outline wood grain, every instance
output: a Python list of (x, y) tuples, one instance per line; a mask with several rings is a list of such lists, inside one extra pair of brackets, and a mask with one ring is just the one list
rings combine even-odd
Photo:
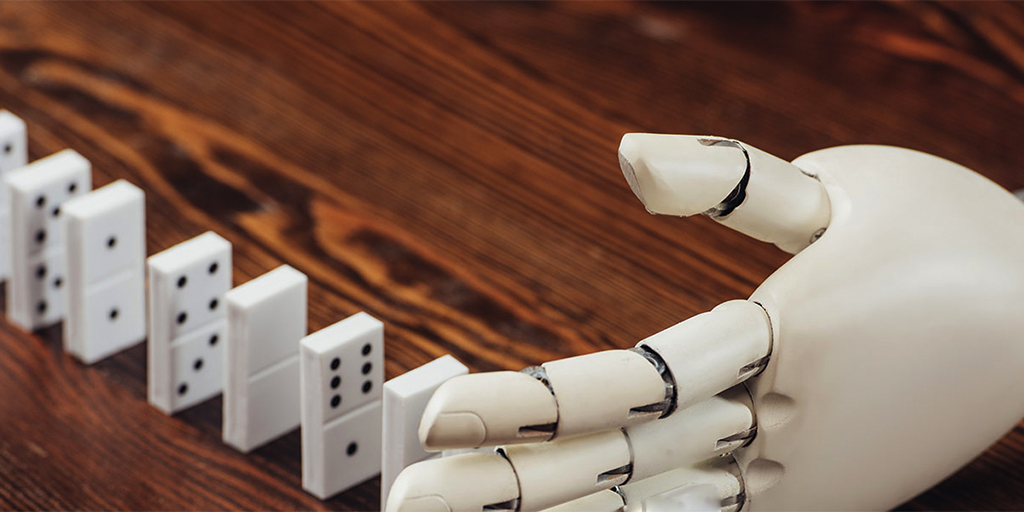
[[(97, 186), (125, 177), (148, 192), (147, 247), (151, 254), (211, 228), (234, 243), (236, 284), (287, 262), (310, 276), (309, 327), (316, 330), (362, 309), (386, 321), (386, 371), (389, 378), (449, 352), (477, 371), (511, 369), (599, 349), (622, 347), (725, 300), (746, 296), (787, 257), (777, 250), (701, 219), (654, 218), (645, 213), (620, 176), (615, 155), (618, 139), (627, 131), (718, 134), (740, 139), (788, 159), (818, 148), (850, 143), (887, 143), (935, 153), (972, 167), (1009, 189), (1024, 187), (1020, 155), (1024, 138), (1024, 5), (994, 3), (792, 4), (456, 3), (0, 3), (0, 104), (28, 121), (32, 159), (71, 146), (92, 161)], [(377, 509), (379, 484), (376, 479), (323, 503), (300, 490), (299, 436), (294, 433), (246, 456), (220, 443), (221, 402), (217, 398), (169, 419), (145, 402), (145, 346), (137, 347), (88, 368), (61, 352), (59, 327), (32, 336), (0, 321), (0, 507), (7, 509)], [(953, 477), (904, 506), (909, 509), (1024, 509), (1024, 430), (1021, 426)]]

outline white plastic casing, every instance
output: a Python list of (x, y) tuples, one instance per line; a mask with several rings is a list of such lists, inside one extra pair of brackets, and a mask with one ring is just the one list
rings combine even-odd
[(631, 460), (630, 444), (620, 429), (544, 443), (526, 444), (506, 447), (505, 451), (517, 475), (520, 494), (520, 510), (527, 512), (547, 508), (577, 497), (583, 496), (624, 483), (629, 475), (620, 473), (603, 475), (613, 470), (628, 466)]
[(597, 492), (593, 494), (544, 509), (543, 512), (622, 512), (624, 505), (623, 497), (615, 491), (610, 489)]
[(747, 441), (754, 422), (748, 395), (741, 386), (682, 410), (666, 418), (627, 428), (533, 444), (508, 446), (504, 450), (516, 473), (520, 490), (520, 511), (530, 511), (543, 509), (625, 483), (641, 480), (732, 452)]
[(637, 133), (623, 135), (619, 150), (620, 166), (631, 189), (651, 213), (684, 216), (704, 213), (724, 224), (757, 239), (775, 244), (788, 252), (794, 253), (812, 243), (829, 222), (829, 200), (821, 184), (796, 166), (741, 142), (720, 137)]
[(739, 452), (750, 501), (746, 510), (884, 510), (892, 508), (947, 477), (1013, 428), (1024, 414), (1024, 343), (1021, 336), (1024, 329), (1024, 203), (983, 177), (942, 158), (904, 149), (879, 146), (846, 146), (817, 151), (794, 160), (795, 165), (820, 177), (831, 200), (831, 222), (825, 234), (770, 276), (750, 298), (762, 304), (772, 320), (775, 344), (769, 368), (750, 382), (759, 421), (758, 436), (751, 446)]
[(405, 469), (394, 482), (385, 508), (387, 512), (405, 511), (434, 512), (481, 511), (486, 506), (515, 500), (519, 493), (516, 475), (507, 460), (495, 453), (475, 452), (452, 457), (430, 460), (414, 464)]
[[(744, 508), (744, 487), (737, 475), (738, 471), (731, 457), (706, 462), (669, 471), (656, 476), (620, 487), (626, 505), (623, 512), (667, 512), (663, 504), (657, 498), (667, 498), (663, 494), (686, 490), (699, 493), (701, 501), (709, 500), (712, 488), (716, 491), (720, 508), (711, 509), (723, 512), (735, 512)], [(677, 503), (676, 511), (683, 512), (682, 503)]]
[(662, 402), (666, 399), (665, 383), (650, 361), (636, 352), (623, 350), (610, 350), (546, 363), (542, 365), (558, 403), (558, 423), (555, 437), (566, 437), (649, 421), (662, 413), (636, 412), (632, 409)]
[[(500, 449), (512, 468), (517, 485), (518, 511), (531, 512), (581, 498), (615, 486), (667, 472), (726, 454), (740, 447), (750, 439), (754, 423), (749, 396), (744, 387), (740, 386), (660, 420), (631, 427), (572, 437), (561, 437), (553, 441), (506, 446)], [(407, 494), (411, 492), (425, 492), (445, 503), (461, 503), (463, 490), (451, 488), (431, 489), (419, 481), (408, 484), (416, 487), (396, 488), (391, 497), (404, 505), (403, 511), (417, 510), (410, 504), (426, 496)], [(460, 464), (475, 465), (479, 459), (461, 454), (446, 459), (443, 463), (436, 460), (409, 467), (406, 479), (438, 473)], [(491, 464), (477, 469), (497, 472), (490, 475), (481, 473), (474, 476), (484, 488), (473, 491), (492, 496), (490, 503), (497, 503), (503, 488), (494, 486), (506, 471), (504, 466)], [(595, 497), (599, 502), (606, 503), (607, 498)], [(476, 511), (480, 509), (452, 509)]]
[[(738, 476), (739, 470), (731, 457), (712, 460), (671, 470), (643, 480), (632, 481), (613, 490), (602, 491), (546, 509), (542, 512), (662, 512), (687, 510), (681, 507), (688, 501), (680, 495), (688, 494), (706, 504), (717, 502), (717, 506), (708, 510), (727, 512), (736, 512), (743, 503), (743, 486)], [(665, 507), (667, 501), (672, 508)]]
[[(609, 350), (546, 363), (528, 372), (502, 372), (474, 374), (455, 378), (441, 386), (428, 403), (420, 427), (420, 439), (429, 451), (503, 444), (521, 444), (598, 432), (653, 420), (661, 415), (670, 396), (669, 388), (653, 361), (633, 350)], [(703, 399), (720, 389), (709, 392)]]
[(824, 228), (829, 225), (829, 200), (821, 184), (816, 180), (802, 173), (800, 169), (776, 157), (744, 143), (739, 143), (748, 155), (751, 172), (745, 190), (745, 199), (731, 214), (715, 219), (723, 224), (762, 241), (773, 243), (787, 252), (795, 253), (812, 243)]
[(683, 408), (739, 384), (761, 369), (759, 365), (772, 349), (772, 338), (770, 322), (763, 309), (752, 301), (734, 300), (722, 304), (710, 311), (693, 317), (644, 339), (638, 345), (658, 354), (672, 373), (677, 395), (677, 408)]
[[(554, 424), (558, 417), (558, 408), (551, 393), (544, 384), (532, 376), (520, 372), (502, 371), (489, 373), (472, 374), (453, 378), (440, 386), (427, 405), (420, 424), (419, 437), (427, 451), (440, 451), (452, 448), (475, 447), (501, 444), (517, 438), (524, 442), (541, 441), (551, 437), (550, 433), (522, 437), (520, 426)], [(444, 411), (449, 404), (458, 404), (457, 411)], [(511, 416), (508, 411), (516, 411)]]
[(707, 138), (662, 134), (630, 133), (623, 136), (619, 150), (620, 164), (631, 189), (651, 213), (681, 216), (688, 216), (705, 212), (718, 205), (730, 195), (744, 177), (748, 162), (743, 152), (729, 145), (708, 144), (708, 140), (725, 140), (718, 138)]
[(754, 417), (746, 390), (741, 385), (723, 393), (675, 413), (666, 418), (628, 428), (627, 432), (632, 455), (632, 471), (630, 481), (642, 480), (676, 468), (683, 467), (717, 456), (729, 453), (743, 446), (753, 436)]
[(719, 512), (722, 507), (718, 489), (710, 484), (691, 484), (681, 486), (650, 497), (644, 500), (642, 508), (643, 512)]
[[(746, 510), (887, 510), (902, 503), (951, 474), (998, 439), (1024, 416), (1024, 375), (1019, 370), (1024, 361), (1024, 317), (1019, 309), (1024, 299), (1024, 204), (991, 182), (961, 166), (933, 156), (904, 149), (876, 146), (851, 146), (818, 151), (797, 159), (793, 164), (819, 178), (829, 196), (829, 225), (824, 234), (768, 278), (749, 300), (729, 303), (640, 343), (665, 359), (682, 394), (717, 388), (757, 370), (765, 355), (772, 354), (765, 372), (749, 380), (759, 431), (751, 446), (734, 451), (744, 477), (738, 481), (731, 471), (714, 473), (724, 498), (747, 496)], [(645, 489), (643, 484), (668, 478), (668, 473), (620, 486), (628, 511), (650, 497), (681, 485)], [(445, 486), (457, 468), (472, 473), (454, 456), (451, 470), (420, 480), (410, 477), (405, 485), (427, 485), (411, 496), (423, 497)], [(719, 332), (726, 333), (706, 343), (677, 343)], [(665, 426), (656, 424), (629, 427), (630, 437), (645, 438), (636, 429)], [(597, 450), (614, 462), (618, 448)], [(485, 497), (469, 504), (493, 503), (492, 486)], [(636, 468), (637, 474), (658, 472), (658, 468)], [(715, 368), (716, 373), (701, 376), (701, 368)], [(734, 376), (720, 369), (742, 367)], [(447, 489), (454, 501), (465, 496)], [(497, 472), (504, 471), (497, 460), (491, 459)], [(682, 484), (707, 483), (702, 478)], [(681, 407), (695, 399), (680, 399)]]
[(420, 439), (429, 451), (503, 444), (521, 444), (570, 437), (641, 424), (659, 418), (674, 405), (684, 408), (736, 385), (763, 369), (771, 348), (771, 331), (768, 319), (762, 308), (753, 302), (738, 300), (723, 304), (711, 312), (696, 316), (650, 337), (638, 344), (639, 350), (610, 350), (549, 362), (526, 373), (504, 372), (473, 374), (455, 378), (441, 386), (428, 403), (420, 427)]

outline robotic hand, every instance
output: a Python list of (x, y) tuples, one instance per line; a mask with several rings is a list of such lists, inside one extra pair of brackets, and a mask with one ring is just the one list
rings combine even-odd
[(796, 254), (761, 285), (748, 300), (729, 301), (641, 341), (635, 349), (606, 351), (552, 362), (518, 372), (472, 374), (447, 381), (431, 398), (420, 427), (421, 442), (432, 451), (500, 445), (496, 450), (453, 455), (412, 465), (392, 485), (387, 511), (577, 510), (706, 509), (740, 510), (880, 510), (894, 507), (950, 475), (1013, 427), (1024, 411), (1024, 203), (971, 170), (931, 155), (889, 146), (844, 146), (809, 153), (789, 163), (740, 142), (721, 138), (627, 133), (620, 145), (620, 165), (634, 193), (652, 213), (687, 216), (701, 212), (732, 228)]

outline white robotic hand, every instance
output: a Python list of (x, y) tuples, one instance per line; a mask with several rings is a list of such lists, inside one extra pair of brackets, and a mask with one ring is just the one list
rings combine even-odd
[(519, 372), (482, 373), (455, 378), (440, 387), (429, 403), (420, 426), (420, 439), (429, 450), (498, 446), (497, 450), (450, 456), (409, 466), (395, 482), (386, 506), (388, 511), (585, 510), (697, 509), (711, 503), (724, 510), (882, 510), (894, 507), (943, 479), (984, 450), (1024, 416), (1024, 222), (1024, 203), (971, 170), (931, 155), (885, 146), (845, 146), (813, 152), (788, 163), (737, 141), (718, 138), (627, 133), (620, 146), (620, 163), (631, 188), (651, 213), (687, 216), (703, 212), (730, 227), (797, 254), (764, 282), (748, 300), (730, 301), (641, 341), (635, 349), (606, 351), (553, 362)]

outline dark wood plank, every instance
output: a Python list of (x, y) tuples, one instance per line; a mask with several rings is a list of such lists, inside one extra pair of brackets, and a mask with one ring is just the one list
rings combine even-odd
[[(147, 247), (151, 254), (211, 228), (233, 241), (238, 284), (286, 262), (310, 275), (310, 328), (315, 330), (362, 309), (387, 322), (386, 372), (389, 378), (450, 351), (475, 370), (516, 369), (545, 360), (634, 344), (636, 340), (728, 299), (746, 296), (787, 256), (703, 219), (662, 219), (647, 215), (622, 181), (614, 155), (619, 137), (630, 130), (733, 136), (784, 157), (838, 144), (873, 142), (919, 148), (971, 166), (1007, 188), (1024, 188), (1018, 153), (1024, 132), (1024, 10), (1020, 4), (914, 3), (773, 4), (259, 3), (4, 3), (0, 5), (0, 104), (27, 119), (33, 159), (70, 146), (92, 160), (97, 186), (125, 177), (148, 191)], [(220, 443), (220, 400), (213, 400), (169, 419), (146, 404), (144, 346), (86, 368), (62, 353), (58, 329), (30, 336), (0, 321), (0, 506), (6, 509), (376, 509), (376, 479), (322, 504), (300, 490), (299, 437), (294, 433), (245, 457)], [(1024, 509), (1024, 430), (1018, 429), (947, 481), (904, 506), (913, 509)]]

